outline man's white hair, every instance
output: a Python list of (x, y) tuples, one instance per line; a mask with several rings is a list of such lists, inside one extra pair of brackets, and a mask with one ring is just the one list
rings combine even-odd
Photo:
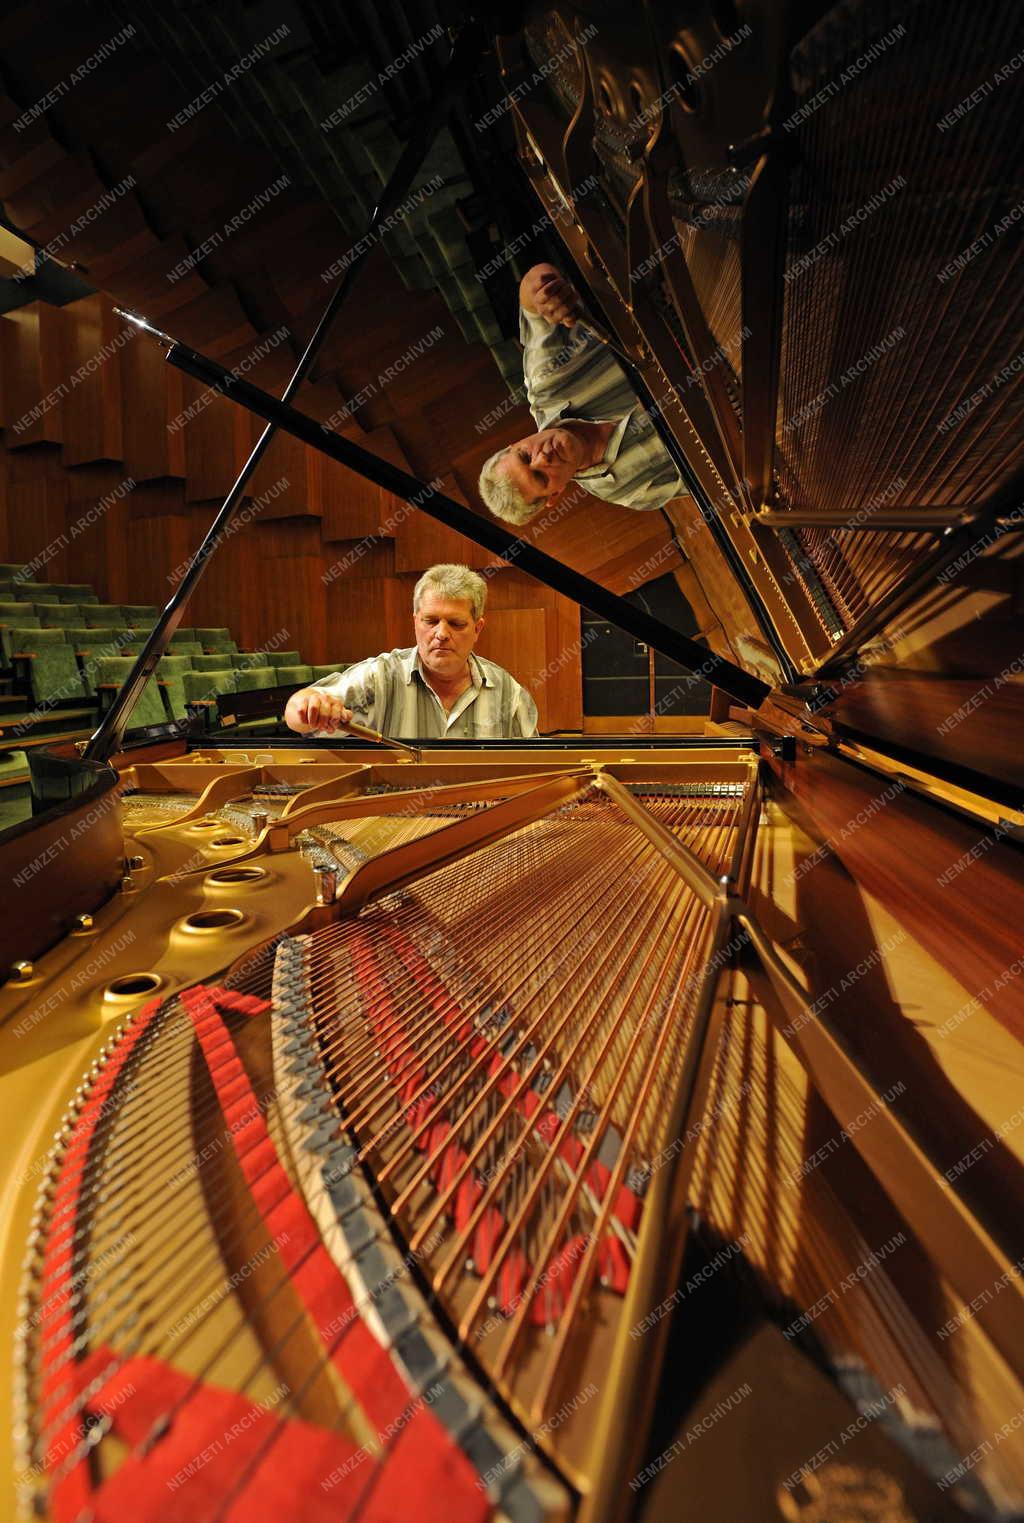
[(481, 496), (488, 509), (497, 517), (516, 525), (524, 524), (534, 518), (544, 506), (544, 500), (534, 503), (529, 502), (504, 471), (498, 471), (497, 465), (509, 452), (509, 446), (490, 456), (481, 469), (478, 485)]
[(483, 615), (486, 599), (487, 585), (483, 577), (464, 565), (443, 563), (432, 566), (423, 573), (415, 585), (413, 593), (413, 613), (418, 612), (423, 595), (429, 590), (448, 598), (469, 601), (474, 621)]

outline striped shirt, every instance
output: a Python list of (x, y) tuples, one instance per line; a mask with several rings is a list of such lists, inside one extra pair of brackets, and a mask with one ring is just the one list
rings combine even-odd
[[(309, 685), (338, 697), (351, 712), (355, 721), (389, 735), (414, 739), (485, 739), (528, 738), (536, 734), (537, 707), (530, 693), (499, 665), (472, 653), (469, 658), (470, 685), (447, 714), (437, 694), (425, 680), (416, 646), (384, 653), (355, 664), (342, 673), (333, 673)], [(315, 731), (317, 737), (329, 732)]]
[(654, 510), (687, 491), (670, 456), (614, 355), (580, 322), (567, 329), (520, 308), (520, 328), (527, 399), (539, 431), (557, 422), (618, 420), (602, 461), (575, 474), (593, 496), (636, 510)]

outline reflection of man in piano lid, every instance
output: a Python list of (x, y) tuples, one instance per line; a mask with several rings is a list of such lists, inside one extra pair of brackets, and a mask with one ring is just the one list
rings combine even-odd
[(511, 523), (524, 524), (546, 507), (554, 504), (573, 480), (579, 480), (594, 497), (638, 510), (655, 510), (686, 491), (672, 460), (613, 353), (587, 329), (577, 290), (552, 265), (542, 264), (531, 267), (520, 284), (520, 323), (526, 395), (539, 430), (498, 451), (485, 462), (478, 481), (481, 495), (490, 512)]
[(483, 578), (465, 566), (440, 564), (426, 570), (413, 589), (415, 646), (383, 653), (321, 679), (291, 696), (285, 710), (286, 723), (299, 734), (333, 735), (352, 720), (388, 735), (417, 739), (479, 739), (526, 738), (536, 734), (537, 708), (531, 695), (505, 669), (473, 652), (484, 625), (483, 613), (487, 588)]

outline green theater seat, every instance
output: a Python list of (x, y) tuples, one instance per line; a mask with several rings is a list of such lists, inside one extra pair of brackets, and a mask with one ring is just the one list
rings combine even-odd
[(267, 666), (242, 669), (236, 669), (236, 691), (241, 692), (273, 688), (276, 684), (274, 669)]
[(125, 623), (134, 628), (150, 628), (157, 619), (159, 611), (154, 605), (121, 605)]
[[(152, 676), (147, 682), (133, 708), (128, 720), (129, 730), (167, 723), (169, 718), (158, 683)], [(134, 663), (130, 658), (118, 657), (102, 658), (97, 664), (96, 683), (103, 710), (107, 708), (132, 670)]]
[(67, 645), (64, 629), (45, 629), (39, 626), (36, 620), (22, 622), (21, 626), (10, 626), (10, 646), (12, 656), (29, 655), (47, 647)]
[(35, 603), (57, 603), (59, 600), (57, 592), (51, 592), (45, 584), (21, 582), (16, 584), (14, 595), (17, 601)]
[(232, 668), (221, 668), (215, 670), (193, 671), (184, 673), (182, 679), (186, 700), (191, 703), (214, 703), (220, 695), (235, 691), (236, 674)]
[(237, 646), (228, 628), (195, 628), (195, 635), (208, 653), (237, 650)]
[(43, 627), (68, 627), (81, 625), (82, 615), (78, 605), (41, 603), (36, 603), (31, 606), (40, 619)]
[(25, 569), (24, 564), (12, 563), (0, 563), (0, 580), (7, 580), (16, 581), (21, 577)]
[(97, 675), (100, 661), (123, 656), (122, 648), (115, 641), (105, 638), (111, 632), (77, 628), (66, 630), (67, 641), (75, 650), (87, 692), (91, 696), (97, 696)]
[(192, 659), (193, 670), (198, 672), (221, 671), (227, 668), (233, 668), (229, 653), (213, 654), (205, 654), (194, 655)]
[(36, 708), (53, 709), (81, 703), (89, 696), (73, 650), (69, 644), (61, 643), (40, 646), (27, 661), (32, 702)]
[(297, 688), (304, 687), (312, 682), (312, 669), (309, 665), (297, 664), (292, 666), (279, 666), (275, 668), (275, 685)]
[(275, 667), (297, 666), (302, 664), (301, 656), (298, 651), (279, 651), (273, 653), (269, 653), (264, 657), (265, 664)]
[(122, 628), (125, 623), (120, 605), (105, 605), (97, 604), (84, 607), (84, 623), (91, 627)]
[(187, 715), (184, 676), (191, 673), (191, 663), (189, 657), (178, 655), (166, 655), (158, 661), (155, 675), (163, 696), (165, 705), (174, 719), (185, 719)]
[(0, 646), (2, 650), (4, 667), (11, 667), (14, 650), (24, 649), (24, 641), (32, 632), (40, 630), (40, 620), (35, 616), (22, 618), (15, 622), (0, 612)]
[(343, 673), (353, 663), (339, 662), (338, 663), (312, 664), (312, 680), (315, 684), (318, 679), (325, 678), (336, 673)]

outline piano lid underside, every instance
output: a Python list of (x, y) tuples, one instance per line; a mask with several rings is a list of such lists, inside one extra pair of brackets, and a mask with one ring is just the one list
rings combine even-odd
[[(749, 6), (735, 8), (736, 27), (716, 26), (712, 7), (698, 7), (677, 27), (662, 19), (657, 51), (614, 13), (584, 48), (593, 110), (591, 167), (598, 183), (581, 193), (577, 214), (619, 297), (647, 301), (647, 339), (677, 352), (684, 367), (675, 385), (684, 405), (701, 375), (718, 425), (701, 444), (722, 465), (722, 440), (735, 430), (734, 463), (748, 466), (722, 485), (744, 515), (769, 506), (788, 567), (781, 586), (800, 586), (827, 647), (907, 575), (956, 509), (976, 509), (1006, 488), (1018, 466), (1022, 400), (1020, 356), (1020, 179), (1013, 70), (997, 72), (1019, 45), (1017, 12), (992, 0), (966, 11), (949, 0), (937, 6), (857, 4), (834, 8), (793, 47), (777, 87), (771, 71), (775, 21)], [(539, 13), (524, 34), (548, 104), (565, 126), (579, 110), (584, 89), (567, 6)], [(772, 268), (781, 320), (770, 350), (744, 340), (769, 322), (760, 285), (757, 306), (744, 305), (744, 274)], [(644, 259), (636, 258), (638, 208), (664, 195), (673, 233)], [(775, 143), (766, 159), (732, 157), (733, 147), (752, 137), (774, 92)], [(664, 102), (675, 167), (647, 165), (645, 154)], [(754, 447), (770, 447), (775, 467), (763, 498), (748, 473)], [(752, 212), (750, 184), (768, 162), (779, 182)], [(777, 269), (772, 266), (772, 217), (782, 217)], [(922, 510), (934, 510), (938, 528), (913, 526)], [(747, 437), (765, 417), (772, 439)], [(970, 110), (945, 118), (975, 91)], [(577, 140), (573, 167), (586, 161)], [(695, 312), (684, 306), (691, 285)]]

